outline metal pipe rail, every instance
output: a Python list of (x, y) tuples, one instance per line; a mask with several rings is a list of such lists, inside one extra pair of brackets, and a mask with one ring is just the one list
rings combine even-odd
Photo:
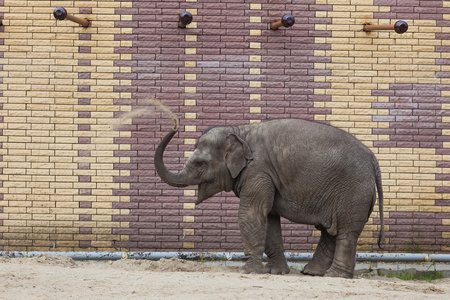
[[(243, 252), (65, 252), (15, 251), (4, 251), (0, 253), (0, 257), (9, 257), (13, 258), (20, 257), (34, 257), (42, 254), (46, 255), (61, 256), (68, 256), (75, 260), (118, 260), (123, 258), (157, 260), (164, 258), (168, 259), (175, 257), (181, 259), (203, 260), (236, 261), (244, 260), (245, 256)], [(401, 253), (356, 253), (356, 261), (389, 261), (393, 262), (397, 261), (422, 262), (450, 262), (450, 254), (423, 254)], [(288, 261), (308, 261), (312, 259), (314, 253), (285, 253), (285, 256)]]

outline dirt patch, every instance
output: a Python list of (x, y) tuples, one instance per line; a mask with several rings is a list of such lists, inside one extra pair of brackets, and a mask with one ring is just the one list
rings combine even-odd
[(165, 259), (163, 258), (157, 261), (145, 260), (137, 260), (123, 259), (110, 263), (111, 266), (118, 269), (129, 270), (146, 270), (156, 272), (223, 272), (238, 271), (238, 267), (224, 267), (210, 266), (196, 262), (175, 258)]
[(0, 263), (13, 263), (17, 264), (36, 265), (62, 266), (63, 267), (72, 267), (70, 268), (78, 267), (78, 264), (71, 258), (67, 256), (53, 256), (42, 254), (29, 258), (25, 257), (26, 258), (18, 258), (0, 257)]

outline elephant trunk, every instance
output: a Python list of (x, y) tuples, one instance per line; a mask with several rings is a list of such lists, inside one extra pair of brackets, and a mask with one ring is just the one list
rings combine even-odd
[(162, 140), (155, 151), (154, 162), (156, 170), (161, 179), (168, 184), (175, 187), (184, 187), (188, 186), (187, 180), (184, 170), (177, 174), (175, 174), (169, 171), (164, 164), (163, 159), (163, 154), (167, 145), (173, 137), (178, 131), (176, 127), (170, 130), (170, 131)]

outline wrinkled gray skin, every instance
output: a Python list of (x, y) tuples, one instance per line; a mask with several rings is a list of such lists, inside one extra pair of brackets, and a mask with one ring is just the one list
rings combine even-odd
[[(311, 275), (353, 278), (357, 240), (372, 211), (376, 198), (376, 188), (378, 189), (382, 229), (379, 236), (384, 238), (381, 181), (379, 166), (373, 153), (354, 137), (343, 131), (330, 126), (298, 119), (284, 119), (249, 125), (212, 128), (201, 136), (195, 149), (180, 173), (174, 174), (167, 170), (163, 162), (163, 151), (176, 132), (173, 128), (162, 140), (155, 153), (155, 167), (162, 180), (172, 186), (181, 187), (198, 184), (198, 204), (222, 191), (233, 191), (240, 200), (238, 216), (244, 251), (247, 261), (241, 272), (249, 273), (287, 274), (289, 270), (284, 254), (280, 223), (280, 216), (297, 223), (314, 225), (322, 234), (312, 260), (305, 267), (303, 273)], [(262, 261), (263, 253), (268, 256), (268, 262), (265, 266)]]

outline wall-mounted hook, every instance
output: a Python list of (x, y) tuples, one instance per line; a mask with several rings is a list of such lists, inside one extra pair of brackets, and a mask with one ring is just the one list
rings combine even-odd
[(179, 15), (179, 22), (178, 24), (180, 28), (184, 28), (192, 22), (193, 18), (192, 14), (189, 12), (185, 11)]
[(280, 21), (278, 21), (271, 23), (270, 27), (272, 30), (276, 30), (280, 27), (282, 26), (287, 28), (293, 26), (295, 22), (295, 19), (293, 15), (287, 14), (288, 15), (284, 15)]
[(62, 20), (67, 19), (77, 23), (83, 26), (84, 27), (89, 27), (90, 23), (87, 19), (82, 19), (74, 16), (68, 13), (66, 9), (62, 7), (57, 7), (54, 11), (53, 13), (54, 17), (58, 20)]
[(397, 21), (395, 24), (391, 25), (375, 25), (365, 24), (363, 28), (363, 31), (368, 32), (375, 30), (395, 30), (396, 33), (401, 34), (405, 33), (408, 29), (408, 24), (404, 21)]

